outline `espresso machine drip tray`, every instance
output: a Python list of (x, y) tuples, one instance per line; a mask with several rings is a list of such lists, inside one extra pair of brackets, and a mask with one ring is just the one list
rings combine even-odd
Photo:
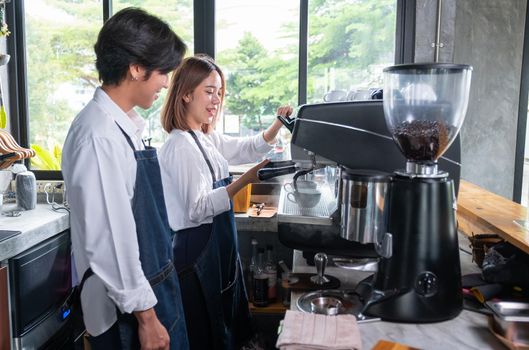
[(278, 206), (278, 221), (281, 223), (295, 223), (321, 225), (332, 225), (331, 215), (337, 210), (337, 202), (334, 194), (328, 184), (324, 184), (320, 186), (321, 196), (318, 203), (314, 207), (308, 208), (300, 206), (299, 204), (295, 202), (295, 197), (283, 186), (281, 190)]
[(353, 291), (335, 290), (319, 290), (303, 294), (297, 301), (297, 306), (300, 311), (311, 313), (316, 313), (329, 315), (342, 314), (359, 314), (363, 306), (358, 297)]
[(320, 290), (306, 293), (300, 296), (297, 302), (297, 307), (300, 311), (308, 313), (314, 313), (326, 315), (331, 315), (350, 314), (356, 316), (358, 323), (365, 323), (381, 320), (377, 317), (370, 317), (361, 313), (364, 306), (359, 297), (353, 290), (337, 290), (331, 289), (329, 290)]

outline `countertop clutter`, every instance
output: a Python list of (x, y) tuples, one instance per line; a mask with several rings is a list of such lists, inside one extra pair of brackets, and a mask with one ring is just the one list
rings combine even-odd
[[(379, 321), (358, 324), (362, 342), (362, 349), (371, 349), (382, 339), (422, 349), (504, 349), (504, 345), (488, 330), (488, 316), (464, 310), (459, 316), (449, 321), (424, 324), (410, 324)], [(69, 220), (68, 213), (64, 211), (56, 212), (47, 204), (38, 204), (34, 210), (25, 211), (18, 217), (0, 216), (0, 232), (9, 231), (21, 232), (7, 239), (0, 241), (0, 261), (6, 260), (57, 234), (69, 228)], [(245, 214), (237, 214), (236, 218), (239, 229), (277, 232), (278, 217), (269, 218), (253, 218)], [(326, 268), (326, 273), (341, 280), (341, 289), (352, 289), (360, 281), (368, 276), (370, 272), (354, 271), (331, 266)], [(293, 273), (315, 273), (316, 269), (312, 266), (308, 266), (300, 251), (294, 250)], [(464, 251), (460, 255), (463, 274), (477, 272), (478, 268), (471, 260), (471, 256)], [(291, 310), (297, 310), (297, 300), (302, 293), (292, 292)], [(467, 245), (466, 237), (460, 235), (459, 240), (462, 247)], [(5, 205), (4, 211), (9, 210), (9, 205)], [(280, 306), (275, 312), (282, 311)]]
[[(381, 340), (387, 340), (420, 349), (437, 350), (456, 349), (460, 350), (467, 349), (505, 349), (504, 345), (488, 330), (488, 316), (474, 312), (463, 310), (459, 316), (451, 320), (437, 323), (411, 324), (380, 321), (367, 322), (358, 324), (362, 342), (362, 349), (372, 349)], [(339, 278), (342, 283), (340, 289), (353, 289), (360, 281), (369, 276), (368, 272), (350, 270), (329, 266), (325, 273)], [(316, 269), (312, 266), (308, 266), (300, 251), (294, 251), (293, 271), (305, 273), (309, 272), (316, 273)], [(462, 250), (460, 254), (462, 274), (474, 273), (479, 271), (477, 266), (471, 261), (472, 257)], [(297, 299), (303, 294), (293, 292), (292, 296), (290, 310), (297, 310)], [(462, 247), (466, 246), (468, 241), (465, 236), (460, 235), (459, 240)]]

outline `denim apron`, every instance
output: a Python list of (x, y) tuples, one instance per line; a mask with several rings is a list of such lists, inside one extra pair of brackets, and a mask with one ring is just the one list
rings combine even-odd
[[(211, 349), (236, 349), (252, 335), (251, 320), (238, 249), (237, 234), (233, 210), (231, 209), (214, 217), (212, 224), (204, 224), (197, 227), (183, 230), (177, 232), (174, 239), (174, 246), (175, 266), (179, 270), (179, 274), (190, 345), (192, 350)], [(190, 130), (191, 135), (199, 148), (210, 170), (213, 182), (213, 189), (228, 186), (233, 179), (229, 177), (217, 181), (211, 164), (196, 135)]]
[[(133, 150), (137, 165), (137, 169), (132, 208), (135, 222), (141, 263), (143, 271), (151, 286), (158, 301), (154, 309), (159, 320), (169, 333), (171, 350), (188, 350), (189, 346), (177, 272), (173, 265), (172, 245), (171, 241), (172, 235), (168, 222), (159, 166), (155, 148), (146, 145), (146, 150), (136, 150), (130, 138), (120, 127), (122, 132)], [(122, 349), (140, 349), (137, 320), (133, 314), (122, 314), (116, 309), (118, 316), (117, 327), (112, 327), (119, 331), (120, 344)], [(93, 271), (89, 268), (85, 273), (80, 286), (81, 290), (86, 279), (92, 275)]]

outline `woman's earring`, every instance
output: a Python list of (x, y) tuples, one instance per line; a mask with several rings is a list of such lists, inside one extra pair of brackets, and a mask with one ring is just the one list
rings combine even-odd
[(131, 79), (133, 81), (137, 81), (137, 77), (136, 76), (132, 76)]

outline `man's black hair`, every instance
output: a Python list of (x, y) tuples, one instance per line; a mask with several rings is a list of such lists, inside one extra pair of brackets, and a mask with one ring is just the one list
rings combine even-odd
[(144, 79), (148, 79), (153, 71), (158, 71), (165, 74), (175, 69), (180, 63), (186, 51), (186, 45), (171, 29), (167, 23), (139, 8), (129, 7), (118, 12), (105, 23), (99, 33), (97, 41), (94, 47), (96, 55), (96, 65), (99, 75), (99, 80), (106, 85), (117, 85), (126, 77), (130, 64), (138, 64), (145, 68), (147, 73)]

